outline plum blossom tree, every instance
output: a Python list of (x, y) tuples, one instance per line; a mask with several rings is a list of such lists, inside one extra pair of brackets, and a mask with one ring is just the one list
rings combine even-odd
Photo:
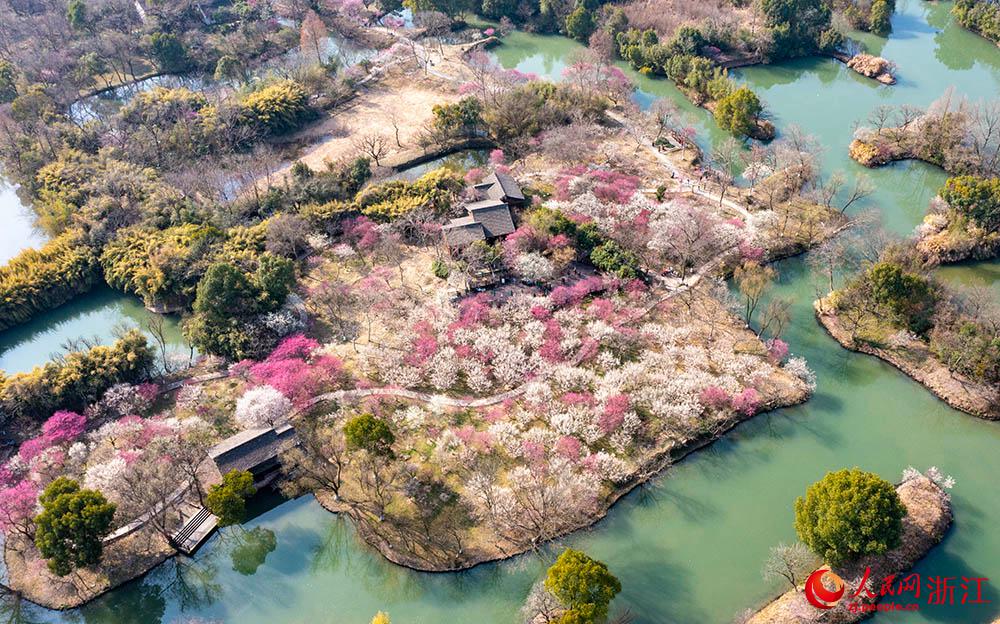
[(317, 342), (299, 333), (285, 339), (264, 361), (249, 365), (249, 378), (259, 385), (273, 387), (297, 404), (301, 404), (314, 395), (329, 390), (338, 385), (344, 380), (345, 375), (342, 362), (338, 358), (327, 355), (313, 356), (314, 351), (319, 347)]
[(731, 403), (734, 410), (747, 416), (750, 416), (756, 413), (760, 406), (760, 400), (758, 392), (753, 387), (747, 387), (731, 398)]
[(79, 414), (67, 411), (57, 411), (42, 425), (43, 436), (51, 445), (67, 443), (75, 441), (84, 431), (86, 427), (86, 418)]
[(614, 65), (593, 58), (582, 60), (566, 67), (562, 73), (563, 79), (570, 85), (591, 96), (606, 97), (615, 105), (625, 102), (635, 88), (633, 83), (621, 69)]
[(501, 486), (487, 473), (475, 472), (468, 482), (465, 495), (469, 497), (473, 513), (486, 522), (500, 535), (514, 543), (525, 545), (536, 544), (550, 539), (583, 521), (597, 502), (598, 491), (596, 481), (577, 470), (569, 460), (557, 456), (532, 467), (518, 466), (507, 474), (507, 485)]
[(290, 413), (293, 407), (292, 401), (273, 386), (263, 385), (251, 389), (245, 392), (237, 402), (234, 415), (239, 425), (245, 429), (268, 427), (273, 426), (285, 420)]
[(34, 537), (34, 517), (36, 512), (38, 492), (37, 486), (29, 480), (23, 480), (14, 485), (0, 489), (0, 533), (7, 535), (15, 533), (30, 539)]
[(731, 243), (735, 246), (735, 241), (728, 241), (723, 235), (720, 221), (715, 212), (700, 204), (694, 204), (681, 200), (670, 201), (651, 218), (649, 223), (650, 237), (647, 247), (665, 261), (674, 264), (679, 270), (682, 278), (686, 277), (688, 271), (700, 263), (705, 261)]

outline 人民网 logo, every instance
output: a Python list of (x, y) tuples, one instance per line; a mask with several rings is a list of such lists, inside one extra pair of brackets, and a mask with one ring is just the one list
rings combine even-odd
[[(827, 568), (820, 568), (813, 572), (808, 578), (805, 584), (805, 594), (808, 601), (814, 606), (821, 609), (828, 609), (833, 608), (843, 595), (845, 591), (845, 583), (840, 577)], [(824, 576), (834, 583), (835, 589), (831, 590), (824, 586), (822, 582)]]

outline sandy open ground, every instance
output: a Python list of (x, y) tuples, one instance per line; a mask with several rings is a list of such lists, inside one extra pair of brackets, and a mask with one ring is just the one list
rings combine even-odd
[[(314, 169), (324, 169), (327, 162), (334, 162), (363, 155), (357, 145), (358, 138), (373, 133), (382, 135), (386, 138), (387, 156), (417, 148), (416, 138), (432, 118), (432, 106), (457, 101), (459, 97), (453, 84), (431, 75), (424, 75), (421, 70), (403, 71), (401, 67), (390, 76), (367, 88), (348, 104), (331, 112), (322, 120), (303, 131), (296, 139), (307, 143), (298, 158)], [(398, 128), (401, 147), (397, 144), (393, 120)]]

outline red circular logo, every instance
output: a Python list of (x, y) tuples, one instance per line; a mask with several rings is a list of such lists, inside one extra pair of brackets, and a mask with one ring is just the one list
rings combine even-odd
[[(814, 606), (821, 609), (832, 609), (845, 592), (845, 583), (840, 577), (827, 568), (819, 568), (810, 575), (805, 584), (805, 594), (808, 601)], [(835, 585), (835, 589), (831, 591), (824, 586), (822, 582), (824, 576), (828, 577)]]

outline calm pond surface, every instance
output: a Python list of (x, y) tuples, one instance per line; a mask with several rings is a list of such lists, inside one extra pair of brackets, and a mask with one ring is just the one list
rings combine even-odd
[(409, 168), (388, 176), (379, 181), (403, 180), (408, 181), (414, 181), (430, 171), (443, 167), (466, 170), (475, 167), (483, 167), (489, 161), (489, 150), (474, 149), (476, 150), (462, 150)]
[[(197, 92), (210, 92), (235, 86), (223, 81), (215, 81), (210, 75), (188, 74), (164, 74), (149, 77), (104, 91), (100, 93), (79, 99), (69, 106), (69, 117), (78, 123), (108, 118), (137, 95), (161, 87), (169, 89), (184, 88)], [(318, 50), (303, 50), (298, 46), (268, 61), (252, 72), (252, 79), (264, 78), (272, 73), (282, 77), (296, 70), (316, 63), (318, 57), (324, 64), (335, 60), (340, 67), (351, 66), (374, 55), (376, 50), (332, 32), (321, 40)]]
[[(0, 332), (0, 368), (9, 374), (28, 371), (51, 360), (53, 355), (67, 351), (62, 347), (69, 341), (86, 340), (93, 343), (112, 344), (121, 330), (140, 327), (147, 334), (150, 344), (155, 347), (157, 343), (145, 325), (155, 314), (145, 309), (140, 298), (100, 286), (59, 307), (37, 316), (27, 323)], [(167, 347), (171, 353), (187, 355), (187, 350), (177, 317), (173, 315), (164, 316)]]
[[(564, 540), (607, 562), (625, 588), (613, 605), (614, 612), (630, 609), (638, 623), (721, 623), (781, 591), (779, 583), (763, 584), (758, 571), (771, 545), (794, 539), (792, 502), (828, 470), (857, 465), (895, 481), (908, 464), (922, 469), (935, 465), (955, 477), (955, 524), (943, 543), (916, 567), (922, 575), (991, 577), (984, 606), (921, 607), (920, 613), (879, 615), (876, 622), (987, 622), (1000, 615), (1000, 529), (1000, 497), (995, 479), (1000, 472), (1000, 426), (953, 411), (917, 384), (878, 360), (843, 350), (816, 324), (810, 308), (815, 292), (801, 258), (781, 262), (779, 294), (794, 299), (793, 320), (786, 336), (796, 354), (805, 356), (818, 374), (818, 392), (808, 404), (759, 416), (668, 471), (653, 487), (631, 494), (593, 529)], [(238, 622), (367, 623), (380, 608), (404, 624), (435, 624), (443, 622), (513, 623), (531, 584), (542, 576), (546, 562), (533, 555), (456, 574), (421, 574), (393, 566), (359, 543), (350, 524), (325, 512), (308, 496), (268, 509), (245, 526), (214, 537), (195, 559), (166, 563), (140, 582), (129, 585), (80, 610), (60, 614), (26, 606), (13, 620), (101, 623), (176, 622), (191, 618)], [(893, 34), (878, 52), (900, 63), (900, 84), (883, 88), (828, 60), (809, 60), (741, 72), (740, 77), (767, 98), (779, 129), (793, 123), (822, 139), (827, 170), (859, 171), (845, 156), (853, 122), (867, 116), (874, 103), (928, 103), (949, 86), (974, 99), (998, 94), (1000, 50), (950, 24), (950, 4), (899, 0)], [(881, 212), (888, 227), (901, 234), (912, 230), (945, 175), (922, 165), (903, 163), (872, 174), (882, 188), (869, 204)], [(553, 76), (576, 45), (562, 39), (517, 34), (495, 52), (505, 65)], [(995, 284), (1000, 272), (975, 265), (949, 269), (949, 279)], [(667, 82), (642, 79), (640, 98), (678, 95)], [(689, 108), (706, 143), (722, 138), (709, 117)]]

